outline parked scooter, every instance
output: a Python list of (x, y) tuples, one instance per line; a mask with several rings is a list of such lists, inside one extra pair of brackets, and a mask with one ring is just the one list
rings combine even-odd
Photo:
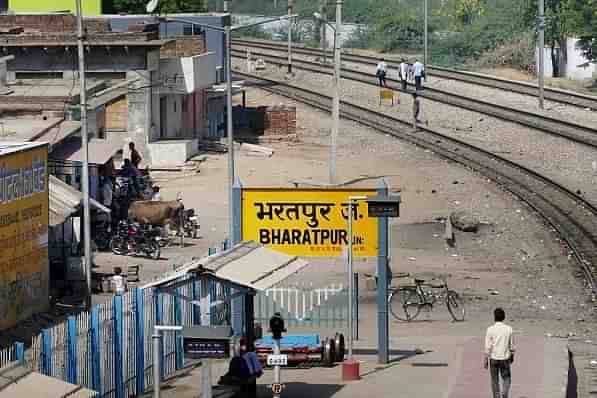
[(143, 254), (155, 260), (159, 259), (161, 254), (160, 245), (161, 236), (159, 230), (155, 229), (148, 225), (141, 225), (137, 223), (133, 223), (122, 219), (119, 223), (117, 232), (110, 242), (110, 248), (114, 254), (121, 255), (136, 255)]

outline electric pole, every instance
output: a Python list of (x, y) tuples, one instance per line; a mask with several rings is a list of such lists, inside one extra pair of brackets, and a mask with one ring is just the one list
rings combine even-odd
[(330, 157), (330, 167), (329, 172), (330, 184), (335, 184), (337, 175), (336, 171), (337, 149), (337, 139), (339, 130), (340, 108), (340, 75), (341, 67), (340, 34), (341, 24), (342, 0), (336, 0), (336, 28), (334, 32), (335, 36), (334, 45), (334, 55), (335, 59), (334, 66), (334, 91), (332, 111), (332, 123)]
[(545, 29), (544, 2), (544, 0), (538, 0), (538, 65), (537, 69), (538, 77), (538, 87), (539, 93), (538, 104), (540, 109), (544, 109), (544, 69)]
[(83, 161), (81, 174), (82, 178), (83, 210), (83, 219), (84, 263), (86, 278), (87, 295), (86, 296), (86, 308), (91, 310), (91, 275), (92, 270), (91, 255), (91, 242), (89, 184), (88, 134), (87, 121), (87, 112), (86, 89), (84, 47), (84, 35), (82, 11), (81, 0), (76, 0), (77, 22), (77, 41), (79, 66), (80, 98), (80, 115), (81, 123), (82, 157)]
[(288, 0), (288, 73), (291, 74), (292, 72), (292, 17), (291, 19), (293, 8), (293, 0)]

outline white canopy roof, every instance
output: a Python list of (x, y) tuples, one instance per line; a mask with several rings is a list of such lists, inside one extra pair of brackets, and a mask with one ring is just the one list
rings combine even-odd
[(265, 290), (276, 285), (308, 265), (308, 262), (295, 256), (290, 256), (267, 248), (253, 241), (244, 241), (223, 252), (194, 261), (180, 268), (175, 272), (149, 284), (144, 287), (157, 286), (168, 283), (180, 277), (203, 269), (209, 271), (217, 278), (257, 290)]

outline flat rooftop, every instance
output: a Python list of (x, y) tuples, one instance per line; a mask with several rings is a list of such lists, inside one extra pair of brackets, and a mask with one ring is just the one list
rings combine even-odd
[[(80, 90), (80, 85), (78, 80), (68, 79), (55, 79), (50, 78), (46, 79), (19, 79), (15, 82), (7, 85), (13, 92), (5, 95), (0, 95), (0, 102), (4, 99), (8, 100), (19, 97), (38, 97), (42, 100), (50, 98), (55, 99), (69, 99), (73, 97), (78, 97)], [(92, 93), (103, 89), (105, 85), (103, 81), (92, 79), (88, 79), (86, 85), (88, 93)]]
[(6, 142), (26, 142), (35, 140), (36, 138), (45, 134), (49, 130), (57, 126), (61, 123), (62, 119), (58, 118), (47, 118), (44, 120), (41, 118), (32, 119), (18, 118), (0, 118), (0, 145), (2, 145)]
[(0, 142), (0, 157), (6, 155), (22, 151), (45, 146), (45, 143), (29, 142), (22, 142), (14, 141), (12, 142)]

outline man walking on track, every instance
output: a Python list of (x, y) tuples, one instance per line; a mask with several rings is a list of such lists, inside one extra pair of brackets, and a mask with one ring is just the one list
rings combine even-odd
[(407, 83), (409, 67), (408, 63), (403, 59), (402, 59), (400, 64), (399, 67), (399, 75), (401, 82), (401, 87), (403, 91), (406, 91), (407, 87)]
[(384, 59), (382, 59), (378, 64), (377, 66), (376, 75), (378, 78), (380, 87), (387, 87), (386, 79), (387, 69), (387, 65)]
[(419, 91), (421, 88), (421, 80), (426, 77), (425, 76), (425, 72), (424, 65), (420, 62), (417, 59), (413, 66), (414, 71), (415, 85), (416, 91)]
[[(485, 340), (485, 351), (484, 368), (490, 370), (493, 398), (508, 398), (511, 382), (511, 371), (510, 367), (514, 360), (514, 346), (512, 332), (512, 328), (504, 323), (505, 317), (504, 309), (498, 308), (494, 310), (495, 325), (488, 327)], [(500, 376), (502, 380), (502, 387), (500, 390)]]

